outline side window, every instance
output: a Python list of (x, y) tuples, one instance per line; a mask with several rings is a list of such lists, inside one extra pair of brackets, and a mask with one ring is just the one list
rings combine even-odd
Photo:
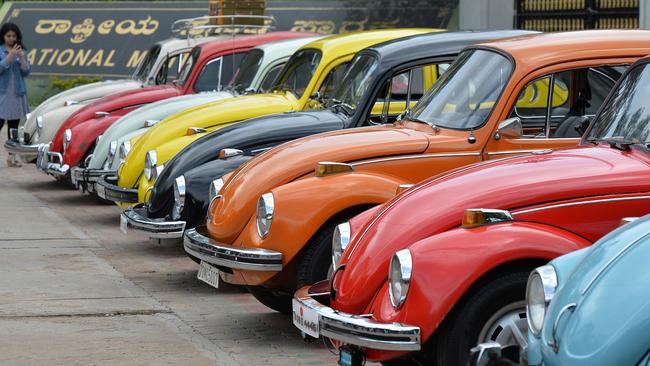
[(318, 90), (321, 96), (321, 100), (325, 101), (329, 99), (332, 95), (335, 89), (340, 85), (344, 75), (346, 73), (349, 62), (345, 62), (338, 65), (333, 69), (330, 72)]
[(265, 76), (263, 80), (260, 85), (259, 92), (263, 93), (268, 91), (272, 87), (280, 72), (284, 66), (284, 64), (280, 64), (278, 65), (273, 67)]
[(167, 60), (167, 81), (175, 80), (179, 74), (184, 61), (185, 54), (177, 54), (170, 56)]
[(223, 89), (225, 86), (229, 85), (237, 70), (242, 60), (246, 53), (237, 53), (224, 56), (223, 55), (222, 62), (223, 65), (221, 70), (219, 90)]
[(220, 76), (222, 65), (222, 59), (221, 57), (210, 61), (204, 66), (199, 75), (196, 81), (194, 88), (195, 92), (203, 92), (208, 91), (219, 90), (220, 84)]

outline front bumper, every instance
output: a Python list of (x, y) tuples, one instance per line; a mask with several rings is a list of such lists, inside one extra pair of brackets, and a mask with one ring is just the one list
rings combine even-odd
[(113, 170), (93, 169), (85, 168), (76, 166), (71, 169), (71, 178), (72, 182), (76, 187), (81, 188), (89, 192), (95, 192), (95, 183), (103, 176), (115, 176), (117, 172)]
[(39, 148), (42, 144), (25, 144), (18, 141), (12, 140), (7, 140), (4, 145), (5, 149), (10, 153), (20, 156), (24, 158), (33, 158), (37, 157)]
[(67, 175), (70, 169), (68, 165), (63, 163), (63, 157), (61, 153), (49, 151), (49, 144), (40, 144), (37, 149), (37, 159), (36, 164), (37, 168), (45, 173), (52, 175), (59, 176), (63, 176)]
[(519, 365), (528, 365), (527, 361), (519, 359), (519, 363), (511, 360), (515, 357), (519, 358), (519, 350), (513, 350), (511, 346), (505, 348), (497, 342), (487, 342), (485, 343), (481, 343), (470, 350), (470, 357), (469, 366), (484, 366), (499, 365), (503, 366), (508, 365), (514, 366)]
[(121, 213), (121, 219), (125, 224), (126, 229), (130, 229), (147, 235), (151, 238), (181, 238), (185, 229), (186, 223), (185, 221), (167, 221), (163, 218), (149, 218), (147, 215), (147, 210), (144, 204), (140, 204), (125, 210)]
[(117, 176), (112, 176), (104, 175), (97, 179), (95, 186), (95, 191), (100, 198), (118, 203), (138, 203), (138, 190), (125, 188), (116, 185), (117, 181)]
[[(317, 313), (319, 321), (319, 335), (348, 344), (377, 350), (396, 351), (419, 351), (421, 347), (420, 327), (397, 323), (382, 323), (369, 318), (337, 311), (317, 301), (309, 291), (310, 285), (297, 290), (293, 297), (301, 306)], [(318, 295), (323, 296), (320, 292)]]
[(214, 265), (236, 269), (255, 271), (277, 272), (282, 270), (282, 253), (266, 249), (248, 248), (242, 248), (216, 242), (207, 236), (205, 226), (187, 230), (184, 235), (184, 249), (190, 255)]

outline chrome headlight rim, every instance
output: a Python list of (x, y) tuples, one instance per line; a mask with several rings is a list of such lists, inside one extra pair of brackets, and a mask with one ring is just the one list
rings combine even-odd
[(174, 206), (172, 212), (172, 220), (180, 220), (184, 207), (185, 198), (186, 190), (186, 183), (183, 174), (175, 179), (174, 184)]
[(66, 129), (64, 132), (63, 147), (63, 151), (66, 151), (71, 141), (72, 137), (72, 130), (70, 129)]
[(114, 140), (109, 143), (109, 147), (107, 157), (104, 165), (104, 169), (109, 169), (113, 162), (115, 155), (117, 152), (117, 145), (118, 141)]
[(145, 156), (144, 171), (145, 178), (150, 181), (151, 181), (155, 173), (154, 172), (156, 169), (157, 158), (157, 154), (155, 150), (151, 150), (147, 152)]
[(408, 294), (412, 277), (413, 264), (412, 259), (412, 255), (409, 249), (403, 249), (396, 252), (391, 259), (388, 276), (389, 292), (388, 290), (391, 303), (395, 309), (399, 309), (404, 303)]
[(528, 326), (534, 336), (538, 336), (541, 332), (548, 310), (549, 305), (554, 296), (558, 286), (556, 269), (551, 265), (544, 265), (533, 270), (529, 276), (526, 289), (526, 313)]
[(130, 141), (124, 141), (120, 144), (118, 156), (120, 160), (121, 161), (125, 161), (127, 156), (130, 151), (131, 147), (131, 145)]
[(260, 238), (263, 239), (267, 236), (270, 230), (273, 218), (275, 205), (274, 201), (274, 197), (272, 193), (268, 192), (260, 196), (258, 200), (256, 214), (256, 221), (257, 231)]
[(336, 270), (340, 264), (340, 261), (343, 253), (349, 244), (351, 236), (351, 227), (349, 222), (345, 222), (336, 226), (332, 239), (332, 260), (333, 270)]
[(224, 180), (221, 177), (214, 180), (210, 183), (209, 190), (209, 202), (213, 201), (215, 197), (219, 194), (224, 184)]

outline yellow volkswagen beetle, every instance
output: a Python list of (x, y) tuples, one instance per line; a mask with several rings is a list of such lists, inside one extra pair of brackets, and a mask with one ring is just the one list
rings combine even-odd
[(102, 198), (113, 201), (123, 207), (144, 202), (155, 180), (164, 167), (164, 163), (170, 159), (183, 148), (207, 132), (252, 118), (277, 113), (319, 108), (321, 100), (325, 100), (337, 86), (354, 54), (366, 47), (394, 39), (435, 31), (434, 29), (392, 29), (351, 33), (323, 38), (305, 45), (292, 56), (278, 78), (271, 92), (218, 101), (185, 110), (162, 121), (138, 138), (130, 150), (119, 170), (117, 177), (104, 177), (96, 183), (97, 194)]

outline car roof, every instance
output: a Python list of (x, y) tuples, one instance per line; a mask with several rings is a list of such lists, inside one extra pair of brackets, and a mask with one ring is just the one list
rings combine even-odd
[(342, 53), (345, 54), (349, 53), (349, 49), (358, 49), (359, 44), (369, 46), (390, 39), (401, 38), (414, 35), (415, 34), (436, 31), (435, 29), (413, 28), (401, 28), (399, 29), (394, 29), (376, 30), (348, 33), (326, 37), (307, 44), (302, 48), (320, 49), (324, 54), (331, 53), (338, 54)]
[(304, 37), (292, 39), (277, 41), (272, 42), (256, 46), (255, 48), (261, 50), (265, 52), (271, 53), (288, 48), (299, 48), (309, 43), (317, 40), (324, 37), (324, 35), (320, 36), (316, 36)]
[(313, 35), (313, 33), (295, 32), (283, 31), (285, 32), (270, 32), (262, 34), (236, 37), (220, 38), (216, 40), (202, 43), (199, 45), (202, 50), (202, 55), (210, 55), (223, 52), (237, 48), (252, 48), (259, 45), (275, 41), (298, 38)]
[(646, 30), (588, 30), (571, 32), (543, 33), (517, 37), (485, 43), (480, 46), (498, 49), (512, 56), (518, 65), (525, 64), (531, 65), (550, 64), (572, 60), (605, 57), (609, 58), (618, 56), (627, 57), (633, 54), (641, 56), (647, 54), (650, 43), (650, 31)]
[(360, 52), (374, 52), (379, 56), (381, 64), (387, 67), (391, 67), (408, 61), (439, 56), (457, 54), (464, 48), (470, 45), (496, 39), (519, 36), (529, 34), (537, 34), (538, 32), (518, 30), (498, 30), (496, 31), (469, 31), (447, 32), (434, 32), (396, 39), (368, 47)]

